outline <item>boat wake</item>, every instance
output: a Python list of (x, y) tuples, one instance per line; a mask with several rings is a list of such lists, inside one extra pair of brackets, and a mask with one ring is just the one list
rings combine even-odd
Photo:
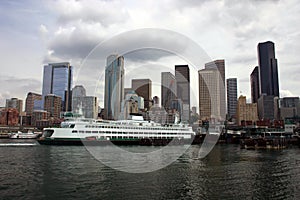
[(34, 143), (0, 143), (0, 147), (5, 147), (18, 146), (22, 147), (29, 146), (35, 146), (38, 144)]

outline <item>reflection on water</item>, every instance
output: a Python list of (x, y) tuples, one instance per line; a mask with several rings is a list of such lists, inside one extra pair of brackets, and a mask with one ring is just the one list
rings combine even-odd
[(193, 146), (182, 156), (171, 165), (155, 172), (140, 174), (134, 174), (117, 171), (106, 166), (97, 161), (84, 147), (74, 146), (45, 146), (37, 145), (28, 147), (24, 146), (17, 147), (5, 146), (0, 147), (1, 172), (0, 181), (0, 199), (122, 199), (230, 199), (234, 198), (253, 199), (300, 199), (300, 161), (300, 148), (287, 149), (279, 151), (253, 151), (241, 150), (239, 146), (225, 145), (217, 145), (211, 153), (204, 159), (194, 159), (199, 150), (199, 146)]

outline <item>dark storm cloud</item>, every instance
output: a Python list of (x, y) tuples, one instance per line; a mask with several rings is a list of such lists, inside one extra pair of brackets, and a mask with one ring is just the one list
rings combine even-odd
[(61, 33), (61, 36), (57, 36), (55, 40), (50, 44), (49, 49), (53, 50), (52, 56), (58, 56), (66, 58), (70, 57), (83, 59), (89, 55), (88, 59), (95, 59), (99, 60), (104, 59), (109, 55), (118, 53), (124, 55), (128, 59), (132, 61), (154, 61), (164, 57), (172, 55), (174, 53), (182, 53), (187, 49), (190, 42), (189, 39), (176, 33), (167, 30), (149, 29), (145, 29), (134, 31), (124, 32), (111, 38), (105, 40), (97, 35), (88, 35), (91, 33), (84, 33), (84, 31), (77, 28), (72, 29), (74, 30), (65, 30), (66, 34)]
[(85, 31), (82, 27), (78, 27), (71, 30), (65, 30), (66, 33), (58, 33), (54, 40), (51, 41), (48, 47), (49, 51), (53, 51), (53, 56), (55, 57), (56, 56), (68, 59), (69, 58), (82, 58), (86, 57), (95, 46), (104, 39), (98, 36)]

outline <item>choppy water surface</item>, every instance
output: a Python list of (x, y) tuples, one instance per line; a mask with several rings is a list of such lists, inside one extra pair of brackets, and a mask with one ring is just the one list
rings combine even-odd
[[(290, 149), (271, 151), (257, 151), (241, 150), (239, 146), (229, 145), (217, 145), (207, 158), (200, 160), (194, 158), (200, 146), (192, 146), (188, 152), (171, 165), (158, 171), (143, 174), (134, 174), (117, 171), (102, 164), (94, 158), (84, 147), (76, 146), (43, 146), (27, 141), (22, 143), (33, 145), (7, 145), (7, 143), (21, 143), (13, 141), (4, 142), (0, 140), (0, 147), (1, 172), (0, 179), (0, 199), (239, 199), (300, 199), (300, 149), (295, 147)], [(124, 148), (134, 152), (136, 148), (154, 148), (152, 147), (128, 147)]]

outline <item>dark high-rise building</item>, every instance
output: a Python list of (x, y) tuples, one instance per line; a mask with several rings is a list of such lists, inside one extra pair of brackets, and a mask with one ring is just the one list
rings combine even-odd
[(172, 101), (172, 100), (176, 99), (176, 93), (177, 95), (176, 89), (177, 89), (175, 76), (172, 73), (168, 72), (162, 72), (161, 75), (161, 104), (163, 108), (167, 111), (167, 110), (171, 109)]
[(259, 77), (258, 66), (256, 66), (252, 72), (250, 76), (251, 88), (251, 99), (252, 103), (257, 103), (259, 96)]
[(70, 63), (66, 62), (64, 63), (51, 63), (47, 65), (44, 66), (43, 82), (42, 95), (42, 105), (44, 105), (45, 97), (49, 94), (53, 94), (61, 97), (62, 103), (61, 107), (63, 112), (64, 111), (71, 111), (72, 109), (72, 104), (71, 106), (72, 98), (72, 90), (73, 74), (73, 70), (71, 65), (70, 67)]
[(228, 79), (227, 80), (227, 107), (228, 113), (227, 111), (229, 118), (234, 117), (236, 113), (237, 103), (237, 79), (235, 78), (230, 78)]
[(177, 98), (181, 100), (182, 102), (181, 122), (189, 122), (190, 118), (190, 73), (188, 65), (175, 65), (175, 77), (177, 85)]
[(260, 120), (277, 120), (279, 117), (279, 106), (278, 97), (276, 97), (269, 95), (263, 94), (259, 97), (258, 101), (257, 106), (258, 104), (258, 116)]
[(134, 90), (138, 96), (140, 96), (144, 98), (144, 108), (148, 110), (149, 110), (151, 106), (152, 96), (152, 81), (149, 79), (132, 79), (132, 90)]
[(275, 52), (274, 43), (270, 41), (266, 41), (268, 42), (260, 43), (258, 45), (258, 51), (259, 77), (260, 95), (265, 94), (279, 97), (279, 92), (278, 73), (277, 60), (275, 57)]

